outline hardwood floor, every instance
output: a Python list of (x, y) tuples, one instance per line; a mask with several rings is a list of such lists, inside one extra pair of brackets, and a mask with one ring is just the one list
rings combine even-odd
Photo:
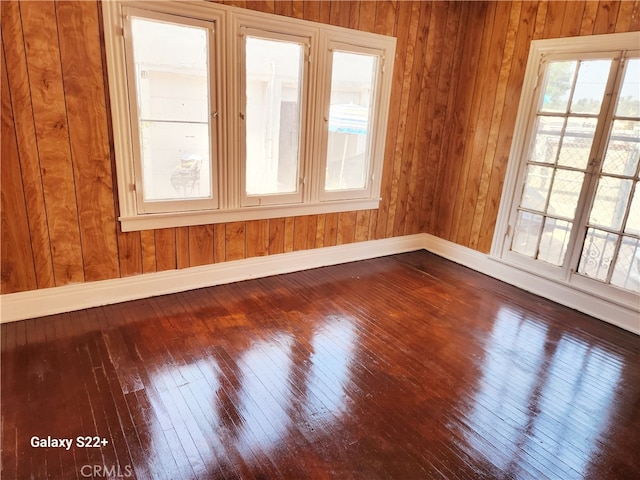
[[(543, 479), (628, 479), (640, 477), (640, 337), (524, 292), (427, 253), (411, 253), (2, 325), (2, 479), (81, 478), (406, 479)], [(69, 449), (32, 447), (32, 437), (48, 437), (73, 439)], [(99, 448), (79, 446), (78, 436), (105, 438)]]

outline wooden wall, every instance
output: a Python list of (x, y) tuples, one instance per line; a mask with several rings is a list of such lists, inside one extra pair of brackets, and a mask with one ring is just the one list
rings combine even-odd
[(122, 233), (117, 222), (118, 211), (98, 7), (95, 1), (0, 1), (2, 20), (2, 88), (1, 293), (7, 293), (124, 276), (421, 232), (428, 232), (484, 252), (490, 248), (530, 39), (639, 30), (639, 2), (573, 2), (309, 1), (234, 1), (236, 6), (396, 36), (398, 40), (380, 208), (376, 210)]

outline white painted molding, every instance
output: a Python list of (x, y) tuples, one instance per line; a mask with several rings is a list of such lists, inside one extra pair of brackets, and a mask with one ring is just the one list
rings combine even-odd
[(426, 250), (479, 272), (537, 295), (553, 301), (640, 335), (640, 312), (597, 296), (592, 293), (584, 292), (568, 284), (544, 278), (527, 271), (514, 267), (487, 255), (428, 234), (424, 234), (424, 246)]
[(413, 235), (272, 255), (175, 270), (144, 274), (128, 277), (76, 284), (37, 290), (0, 295), (0, 323), (38, 317), (99, 306), (245, 280), (292, 272), (418, 250), (423, 248), (423, 234)]
[(251, 279), (362, 260), (423, 249), (487, 275), (640, 335), (640, 312), (579, 290), (569, 285), (544, 278), (506, 264), (487, 255), (428, 234), (404, 236), (246, 259), (196, 267), (72, 285), (10, 294), (0, 295), (0, 323), (48, 315), (143, 298)]

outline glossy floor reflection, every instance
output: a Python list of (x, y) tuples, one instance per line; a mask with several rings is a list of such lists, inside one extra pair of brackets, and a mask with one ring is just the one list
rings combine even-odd
[[(488, 478), (628, 479), (640, 476), (640, 337), (533, 296), (427, 253), (418, 252), (2, 325), (2, 478), (158, 478), (177, 479), (252, 478), (465, 479)], [(73, 446), (69, 450), (31, 447), (32, 436), (76, 439), (79, 435), (104, 438), (107, 442), (94, 448)]]

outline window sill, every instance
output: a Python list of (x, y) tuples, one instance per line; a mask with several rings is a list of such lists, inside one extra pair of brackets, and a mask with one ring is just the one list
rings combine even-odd
[(131, 216), (123, 216), (119, 217), (121, 224), (122, 231), (126, 232), (164, 228), (190, 226), (265, 219), (341, 212), (374, 209), (378, 209), (380, 198), (366, 199), (332, 201), (310, 204), (294, 204), (273, 206), (245, 207), (237, 209), (219, 210), (202, 210), (187, 212), (177, 212), (157, 214), (146, 214)]

